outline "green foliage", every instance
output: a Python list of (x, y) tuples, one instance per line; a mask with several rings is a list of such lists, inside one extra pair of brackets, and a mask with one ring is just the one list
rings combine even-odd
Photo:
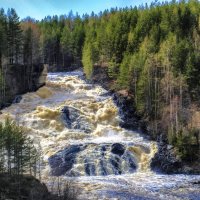
[(7, 13), (8, 23), (7, 36), (8, 50), (9, 54), (8, 52), (9, 63), (12, 64), (18, 64), (19, 62), (20, 57), (22, 53), (21, 51), (22, 41), (22, 31), (20, 27), (19, 17), (18, 16), (16, 12), (12, 7), (10, 10), (9, 8)]
[(3, 9), (0, 9), (0, 69), (2, 69), (2, 57), (7, 55), (7, 44), (6, 46), (7, 40), (7, 36), (6, 31), (7, 27), (6, 20), (6, 16)]
[[(91, 16), (85, 15), (81, 18), (77, 14), (75, 17), (71, 11), (68, 16), (59, 16), (47, 17), (40, 22), (30, 21), (22, 21), (21, 26), (25, 24), (31, 25), (30, 29), (23, 29), (24, 38), (21, 42), (19, 20), (16, 13), (12, 8), (6, 16), (1, 9), (0, 16), (0, 36), (2, 39), (0, 42), (0, 66), (2, 66), (2, 58), (5, 57), (12, 62), (19, 62), (21, 43), (23, 43), (23, 50), (24, 62), (28, 62), (38, 49), (39, 55), (37, 62), (41, 62), (56, 66), (60, 66), (60, 70), (67, 69), (66, 66), (83, 65), (87, 79), (91, 78), (95, 66), (107, 67), (108, 76), (118, 83), (115, 89), (125, 89), (134, 96), (137, 112), (144, 116), (149, 120), (153, 133), (158, 133), (162, 131), (176, 136), (181, 130), (186, 129), (191, 120), (188, 113), (191, 113), (190, 105), (195, 104), (200, 105), (200, 69), (199, 65), (200, 61), (200, 5), (199, 1), (193, 0), (187, 1), (176, 1), (161, 3), (154, 2), (149, 6), (136, 8), (115, 9), (107, 10), (96, 16), (93, 12)], [(186, 139), (191, 140), (184, 136), (183, 138), (175, 138), (178, 149), (181, 149)], [(39, 47), (33, 47), (37, 40)], [(185, 154), (184, 150), (179, 150)], [(184, 116), (188, 114), (188, 118)]]
[(25, 130), (21, 127), (17, 126), (15, 123), (8, 119), (4, 123), (0, 123), (0, 168), (1, 172), (6, 172), (10, 174), (23, 174), (24, 172), (29, 170), (30, 172), (35, 171), (36, 163), (38, 158), (37, 152), (31, 140), (26, 135)]
[(60, 16), (60, 18), (57, 16), (50, 17), (50, 16), (46, 17), (45, 19), (38, 23), (38, 25), (40, 28), (40, 47), (42, 54), (43, 62), (51, 66), (55, 66), (55, 68), (58, 68), (63, 71), (74, 64), (79, 65), (81, 60), (82, 54), (83, 45), (85, 36), (85, 32), (83, 22), (81, 18), (78, 15), (74, 16), (72, 12), (67, 16)]
[(82, 60), (84, 68), (84, 71), (86, 75), (87, 80), (88, 79), (90, 79), (93, 71), (93, 67), (92, 54), (92, 48), (90, 44), (85, 44), (83, 49), (83, 53)]
[(196, 149), (190, 154), (188, 148), (184, 146), (191, 144), (193, 140), (189, 133), (180, 137), (177, 136), (180, 131), (187, 127), (191, 119), (188, 113), (191, 113), (190, 106), (194, 100), (199, 103), (200, 84), (199, 69), (200, 47), (199, 49), (200, 39), (200, 21), (199, 17), (200, 5), (199, 1), (180, 2), (172, 1), (174, 2), (158, 4), (156, 2), (149, 7), (142, 7), (135, 9), (120, 10), (115, 12), (106, 13), (99, 17), (89, 17), (85, 23), (86, 35), (86, 41), (83, 48), (87, 50), (87, 55), (91, 55), (88, 45), (89, 42), (91, 47), (95, 45), (98, 55), (95, 59), (91, 56), (88, 56), (88, 63), (83, 62), (85, 73), (91, 72), (92, 66), (96, 63), (103, 66), (107, 66), (108, 75), (118, 82), (114, 89), (126, 89), (134, 96), (137, 112), (146, 117), (149, 121), (150, 127), (153, 133), (157, 134), (162, 131), (167, 132), (171, 138), (170, 143), (174, 144), (178, 149), (183, 159), (186, 159), (196, 152)]
[(198, 159), (199, 147), (198, 140), (199, 130), (195, 129), (192, 129), (188, 131), (180, 131), (176, 134), (169, 133), (168, 136), (170, 143), (176, 147), (178, 151), (178, 153), (182, 160), (191, 162), (197, 159)]
[(63, 31), (61, 37), (61, 43), (63, 50), (63, 52), (70, 54), (72, 54), (72, 47), (71, 36), (72, 38), (70, 28), (67, 26), (66, 25), (63, 29)]
[(120, 74), (118, 78), (118, 83), (122, 89), (126, 89), (129, 90), (130, 84), (130, 75), (131, 77), (130, 64), (131, 57), (130, 55), (126, 55), (123, 60), (123, 61), (120, 66), (120, 71), (119, 75)]

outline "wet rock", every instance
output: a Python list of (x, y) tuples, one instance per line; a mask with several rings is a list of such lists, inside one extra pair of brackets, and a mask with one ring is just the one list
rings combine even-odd
[(113, 86), (112, 80), (112, 79), (113, 78), (109, 77), (108, 72), (108, 68), (106, 67), (99, 66), (95, 65), (93, 69), (93, 72), (91, 78), (91, 83), (97, 84), (101, 84), (105, 89), (110, 89), (111, 87), (112, 84)]
[(113, 157), (111, 157), (110, 162), (113, 168), (113, 172), (115, 175), (119, 175), (123, 173), (122, 172), (120, 168), (121, 161), (119, 157), (115, 156)]
[(100, 164), (100, 168), (101, 170), (100, 175), (104, 176), (108, 175), (107, 169), (106, 166), (107, 162), (106, 164), (105, 161), (101, 159), (99, 163)]
[(57, 155), (54, 155), (50, 157), (49, 157), (48, 161), (51, 168), (56, 168), (62, 164), (63, 162), (62, 158), (60, 157), (62, 156), (55, 154)]
[(66, 156), (72, 154), (77, 153), (81, 151), (83, 147), (83, 145), (71, 145), (70, 147), (65, 149), (63, 153), (64, 153), (65, 157), (66, 160)]
[(75, 155), (70, 155), (72, 156), (68, 157), (68, 162), (65, 162), (62, 157), (58, 155), (53, 155), (55, 156), (52, 156), (48, 159), (50, 167), (51, 167), (51, 175), (55, 176), (59, 176), (63, 175), (72, 168), (72, 167), (74, 163)]
[(61, 111), (61, 118), (66, 127), (70, 129), (76, 129), (84, 131), (86, 133), (92, 133), (90, 132), (94, 129), (93, 124), (92, 124), (87, 120), (85, 116), (81, 115), (80, 111), (74, 108), (69, 107), (65, 106), (64, 106)]
[(66, 106), (62, 108), (61, 113), (61, 117), (64, 123), (67, 128), (71, 129), (71, 123), (70, 114), (69, 110), (67, 106)]
[(77, 153), (79, 153), (83, 148), (83, 146), (81, 145), (73, 145), (69, 147), (62, 151), (61, 151), (54, 155), (49, 158), (48, 161), (51, 168), (51, 175), (56, 176), (60, 176), (66, 174), (66, 172), (72, 169), (73, 165), (75, 162), (76, 157)]
[(151, 167), (153, 170), (160, 171), (167, 173), (178, 173), (180, 172), (182, 168), (182, 164), (180, 158), (177, 157), (175, 150), (173, 147), (168, 145), (167, 142), (167, 138), (163, 135), (161, 135), (158, 140), (158, 151), (155, 155), (151, 162)]
[(136, 171), (137, 167), (136, 162), (133, 156), (129, 151), (128, 153), (126, 153), (125, 159), (129, 164), (129, 172), (132, 173)]
[(84, 162), (85, 162), (85, 171), (88, 176), (95, 176), (96, 175), (95, 170), (95, 166), (93, 162), (87, 158), (86, 158)]
[(134, 103), (133, 99), (129, 98), (128, 96), (124, 96), (120, 94), (115, 93), (113, 96), (113, 99), (119, 110), (119, 114), (121, 119), (120, 126), (127, 129), (132, 130), (138, 130), (139, 128), (139, 118), (136, 113), (136, 109), (134, 107)]
[(21, 99), (22, 101), (22, 96), (21, 95), (17, 95), (13, 101), (13, 103), (20, 103)]
[(106, 146), (101, 146), (100, 152), (101, 150), (101, 156), (104, 157), (105, 155), (106, 150)]
[(120, 156), (122, 156), (124, 154), (125, 148), (122, 144), (118, 143), (114, 143), (116, 144), (113, 144), (111, 148), (111, 152), (114, 154), (116, 154)]
[(101, 149), (101, 151), (105, 152), (106, 150), (106, 146), (102, 146)]
[(191, 184), (197, 185), (200, 185), (200, 181), (196, 181)]
[[(13, 65), (8, 65), (6, 71), (6, 93), (3, 102), (0, 102), (0, 108), (8, 106), (14, 101), (17, 103), (21, 100), (20, 95), (25, 93), (34, 91), (41, 87), (45, 85), (47, 73), (47, 65), (38, 64), (32, 66), (32, 72), (30, 75), (30, 71), (27, 65), (11, 64)], [(16, 101), (16, 95), (18, 95), (17, 99)]]

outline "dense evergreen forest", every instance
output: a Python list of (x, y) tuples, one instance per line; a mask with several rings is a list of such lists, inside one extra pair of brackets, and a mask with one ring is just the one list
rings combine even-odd
[(31, 69), (32, 64), (44, 63), (60, 70), (72, 69), (78, 66), (83, 66), (85, 72), (88, 79), (92, 78), (92, 73), (95, 67), (99, 66), (106, 69), (113, 82), (111, 89), (117, 91), (123, 90), (133, 97), (135, 106), (138, 114), (148, 123), (148, 128), (154, 138), (161, 133), (165, 133), (170, 144), (176, 146), (181, 157), (187, 161), (191, 161), (198, 158), (199, 148), (199, 130), (200, 122), (199, 118), (200, 114), (199, 106), (200, 82), (200, 4), (197, 0), (181, 1), (174, 1), (161, 3), (155, 2), (149, 5), (119, 9), (115, 8), (101, 12), (97, 15), (93, 13), (89, 15), (80, 16), (71, 12), (67, 15), (47, 17), (39, 22), (29, 17), (20, 21), (14, 9), (8, 10), (7, 15), (2, 8), (0, 14), (0, 39), (1, 93), (1, 97), (3, 97), (6, 75), (5, 68), (11, 65), (22, 64)]
[(88, 78), (92, 75), (92, 72), (95, 65), (99, 65), (107, 68), (109, 76), (113, 79), (113, 90), (125, 90), (133, 96), (137, 112), (148, 122), (150, 131), (154, 137), (163, 133), (167, 135), (169, 143), (176, 146), (182, 159), (189, 161), (194, 160), (199, 157), (199, 109), (200, 79), (199, 75), (200, 65), (200, 54), (199, 50), (200, 42), (200, 2), (192, 0), (187, 2), (185, 1), (165, 3), (152, 3), (150, 7), (146, 7), (132, 8), (120, 10), (113, 10), (98, 17), (92, 16), (86, 21), (85, 36), (85, 40), (83, 50), (83, 61), (84, 69)]

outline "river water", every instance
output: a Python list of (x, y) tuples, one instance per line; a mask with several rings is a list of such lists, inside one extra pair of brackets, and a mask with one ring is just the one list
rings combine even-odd
[(160, 200), (188, 199), (200, 200), (200, 176), (194, 175), (164, 175), (151, 171), (150, 166), (151, 159), (157, 151), (157, 147), (155, 142), (146, 140), (137, 132), (129, 131), (119, 127), (120, 117), (118, 114), (118, 109), (114, 103), (111, 96), (101, 86), (88, 84), (82, 79), (83, 75), (81, 71), (66, 73), (48, 73), (47, 84), (36, 92), (24, 94), (20, 103), (11, 105), (3, 110), (0, 116), (0, 120), (4, 120), (8, 116), (14, 119), (18, 123), (26, 127), (28, 135), (33, 139), (36, 146), (41, 152), (43, 163), (41, 169), (42, 180), (47, 183), (50, 187), (52, 179), (56, 176), (60, 176), (63, 183), (69, 181), (78, 187), (79, 199), (112, 199), (127, 200), (132, 199), (137, 200)]

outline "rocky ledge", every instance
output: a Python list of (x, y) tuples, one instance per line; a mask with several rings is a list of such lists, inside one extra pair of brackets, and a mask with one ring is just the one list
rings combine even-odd
[(24, 65), (8, 65), (6, 69), (3, 69), (6, 76), (5, 81), (6, 79), (5, 85), (5, 89), (1, 88), (0, 90), (0, 94), (4, 94), (0, 97), (0, 108), (7, 106), (14, 102), (14, 103), (18, 103), (20, 100), (20, 95), (25, 93), (28, 92), (34, 91), (41, 87), (41, 86), (45, 85), (47, 74), (47, 66), (42, 64), (38, 65), (33, 65), (30, 72), (30, 68)]

